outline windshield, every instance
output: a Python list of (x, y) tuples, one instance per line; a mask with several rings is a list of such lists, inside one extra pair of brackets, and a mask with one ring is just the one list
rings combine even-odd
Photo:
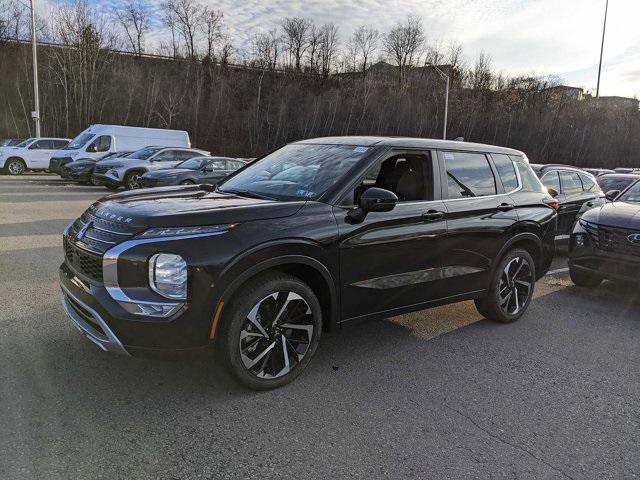
[(28, 146), (32, 141), (37, 140), (34, 138), (29, 138), (16, 145), (16, 147), (18, 147), (22, 148)]
[(79, 135), (75, 138), (66, 146), (61, 150), (76, 150), (82, 147), (90, 140), (94, 137), (94, 134), (84, 133)]
[(640, 203), (640, 182), (636, 182), (618, 197), (616, 200), (617, 201)]
[(272, 153), (241, 171), (221, 185), (220, 191), (231, 193), (242, 193), (281, 200), (316, 200), (362, 158), (368, 154), (369, 148), (357, 146), (309, 144), (290, 144)]
[(162, 147), (148, 147), (134, 152), (121, 158), (124, 158), (146, 160), (159, 151), (162, 150)]
[(634, 182), (639, 178), (634, 177), (617, 176), (604, 176), (599, 178), (598, 181), (600, 187), (602, 191), (606, 192), (612, 190), (617, 190), (621, 191)]
[(211, 159), (207, 157), (195, 157), (197, 158), (192, 158), (184, 161), (175, 166), (175, 168), (195, 170), (199, 170), (203, 168)]

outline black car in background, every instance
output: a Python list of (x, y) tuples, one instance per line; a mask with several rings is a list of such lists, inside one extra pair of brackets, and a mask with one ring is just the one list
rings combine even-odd
[(64, 262), (59, 269), (64, 308), (77, 328), (102, 349), (130, 356), (211, 347), (240, 382), (254, 389), (276, 388), (296, 378), (310, 362), (324, 330), (334, 330), (342, 322), (386, 317), (472, 298), (484, 317), (500, 322), (516, 322), (524, 313), (532, 300), (535, 281), (545, 274), (553, 258), (557, 216), (549, 195), (531, 169), (524, 154), (516, 150), (464, 142), (386, 137), (329, 137), (297, 142), (285, 146), (233, 173), (216, 188), (210, 185), (191, 185), (120, 193), (99, 199), (63, 232)]
[(609, 200), (613, 200), (618, 194), (637, 181), (640, 180), (640, 173), (627, 173), (623, 174), (615, 173), (605, 174), (597, 178), (597, 181), (602, 190), (607, 196)]
[(596, 179), (602, 175), (608, 174), (611, 173), (615, 173), (614, 170), (610, 169), (598, 168), (584, 168), (581, 170), (583, 170), (593, 175)]
[[(60, 167), (60, 177), (82, 183), (89, 183), (94, 184), (92, 176), (96, 163), (99, 160), (88, 158), (83, 158), (67, 163)], [(112, 152), (99, 159), (101, 160), (105, 160), (125, 157), (132, 152), (130, 151), (125, 151), (121, 152)]]
[(633, 184), (624, 191), (613, 201), (599, 208), (586, 212), (575, 226), (570, 238), (569, 249), (569, 266), (571, 279), (577, 286), (596, 287), (605, 279), (638, 283), (640, 268), (640, 181)]
[(248, 162), (239, 159), (223, 157), (211, 157), (203, 156), (189, 159), (182, 162), (174, 167), (157, 170), (143, 174), (141, 180), (142, 187), (150, 187), (180, 185), (198, 184), (207, 183), (215, 185), (225, 178), (234, 171), (244, 166)]
[(592, 175), (580, 169), (568, 166), (558, 165), (548, 165), (532, 164), (531, 166), (551, 195), (557, 200), (558, 220), (557, 235), (566, 235), (570, 234), (576, 219), (584, 212), (592, 208), (599, 207), (605, 203), (605, 196)]

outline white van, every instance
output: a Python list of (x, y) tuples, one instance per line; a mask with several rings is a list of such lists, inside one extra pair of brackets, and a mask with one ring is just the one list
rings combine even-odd
[(98, 160), (109, 153), (127, 151), (135, 151), (151, 145), (170, 147), (191, 147), (189, 136), (186, 131), (97, 124), (91, 126), (81, 133), (64, 148), (54, 153), (49, 164), (49, 170), (56, 173), (60, 173), (60, 166), (80, 158), (86, 158)]
[(62, 138), (40, 137), (27, 139), (15, 146), (11, 147), (0, 147), (0, 170), (12, 175), (19, 175), (28, 169), (41, 170), (48, 168), (50, 158), (54, 152), (68, 144), (70, 140)]

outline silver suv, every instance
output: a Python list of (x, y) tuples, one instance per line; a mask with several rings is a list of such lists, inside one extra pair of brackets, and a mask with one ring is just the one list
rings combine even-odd
[(136, 189), (141, 187), (141, 178), (144, 173), (164, 168), (170, 168), (185, 160), (198, 156), (209, 155), (208, 151), (191, 148), (150, 146), (116, 159), (97, 162), (92, 177), (94, 184), (101, 185), (114, 190), (122, 186), (128, 189)]

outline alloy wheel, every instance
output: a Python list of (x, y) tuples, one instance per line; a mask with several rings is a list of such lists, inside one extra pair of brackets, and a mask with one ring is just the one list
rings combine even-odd
[(8, 165), (8, 170), (11, 175), (21, 175), (24, 171), (24, 166), (22, 162), (17, 160), (15, 161), (11, 161)]
[(251, 309), (244, 322), (240, 331), (239, 344), (240, 357), (244, 366), (250, 374), (262, 379), (273, 379), (285, 376), (289, 373), (300, 363), (307, 353), (313, 339), (315, 324), (310, 306), (304, 298), (298, 294), (290, 291), (280, 291), (271, 294), (261, 300)]
[(499, 283), (499, 304), (503, 311), (509, 315), (517, 315), (526, 305), (532, 292), (533, 278), (532, 269), (527, 260), (523, 257), (516, 257), (507, 263), (501, 275)]
[(128, 188), (131, 189), (138, 189), (142, 187), (141, 182), (141, 178), (143, 177), (139, 174), (133, 174), (129, 176), (128, 184)]

